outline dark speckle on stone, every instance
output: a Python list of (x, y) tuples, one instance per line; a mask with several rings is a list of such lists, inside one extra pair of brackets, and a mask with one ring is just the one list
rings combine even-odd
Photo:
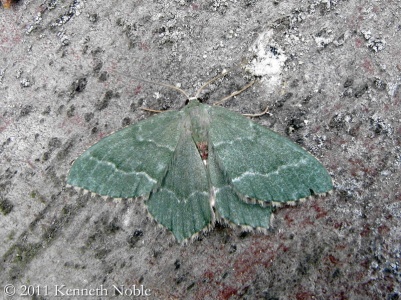
[(144, 236), (143, 235), (143, 231), (141, 230), (135, 230), (133, 234), (133, 236), (140, 237)]
[(280, 298), (273, 296), (272, 296), (270, 291), (269, 290), (265, 290), (264, 292), (263, 290), (262, 297), (261, 299), (272, 300), (280, 300)]
[(96, 13), (91, 13), (93, 14), (89, 14), (89, 21), (93, 23), (96, 23), (98, 19), (98, 14)]
[(351, 87), (347, 88), (346, 88), (343, 93), (343, 96), (346, 97), (350, 97), (354, 96), (353, 88)]
[(175, 269), (178, 270), (180, 268), (181, 264), (179, 259), (177, 259), (174, 263)]
[(42, 158), (43, 161), (47, 161), (49, 160), (51, 156), (51, 152), (47, 151), (43, 153)]
[(108, 107), (109, 103), (112, 98), (118, 96), (112, 92), (114, 91), (108, 90), (105, 94), (105, 96), (95, 104), (96, 109), (100, 111)]
[(361, 127), (361, 123), (357, 123), (357, 124), (352, 126), (349, 131), (349, 134), (354, 137), (357, 137), (360, 131)]
[(345, 127), (346, 120), (345, 122), (345, 115), (342, 113), (336, 113), (331, 119), (329, 123), (329, 127), (331, 128), (342, 129)]
[(352, 78), (347, 78), (344, 84), (344, 88), (347, 88), (352, 86), (354, 81)]
[(244, 6), (247, 7), (249, 7), (255, 5), (255, 3), (258, 1), (256, 0), (245, 0), (244, 2)]
[(72, 148), (74, 144), (74, 141), (72, 140), (68, 140), (64, 145), (63, 149), (58, 152), (57, 155), (57, 160), (60, 160), (58, 161), (65, 159)]
[(1, 212), (5, 215), (9, 214), (12, 210), (14, 206), (13, 205), (7, 198), (0, 198), (0, 212)]
[(304, 127), (304, 121), (302, 119), (298, 118), (292, 118), (290, 122), (290, 126), (291, 126), (296, 129), (298, 129)]
[(95, 258), (100, 259), (104, 259), (111, 251), (111, 250), (105, 247), (102, 247), (98, 249), (95, 249)]
[(20, 112), (20, 116), (23, 117), (29, 115), (33, 110), (33, 106), (31, 105), (26, 105), (24, 106), (23, 106)]
[(278, 100), (276, 102), (276, 106), (278, 107), (282, 107), (286, 101), (292, 97), (293, 95), (293, 93), (289, 92), (287, 93), (282, 97)]
[(107, 81), (108, 77), (108, 73), (105, 71), (103, 72), (99, 75), (98, 81), (99, 80), (100, 82), (104, 82)]
[(239, 238), (243, 239), (249, 236), (250, 234), (250, 233), (246, 231), (242, 231), (239, 236)]
[(291, 88), (295, 88), (299, 86), (299, 79), (296, 79), (292, 81), (290, 85)]
[(85, 121), (88, 122), (94, 117), (94, 113), (90, 112), (89, 113), (85, 113), (84, 116)]
[(401, 299), (400, 294), (396, 292), (389, 294), (387, 298), (387, 300), (397, 300)]
[(131, 103), (130, 107), (130, 111), (132, 112), (136, 111), (137, 108), (142, 106), (144, 101), (144, 99), (140, 99), (135, 102)]
[(98, 101), (95, 105), (96, 109), (100, 111), (101, 110), (106, 109), (109, 104), (110, 98), (108, 98), (104, 97), (102, 100)]
[(178, 285), (186, 280), (185, 275), (181, 275), (179, 276), (175, 279), (175, 283)]
[(42, 115), (46, 115), (50, 114), (51, 110), (51, 107), (49, 106), (48, 105), (42, 113)]
[(371, 117), (370, 120), (370, 125), (371, 130), (373, 130), (375, 134), (379, 135), (382, 134), (389, 134), (393, 132), (393, 129), (391, 125), (385, 123), (383, 119), (379, 117)]
[(335, 279), (341, 276), (341, 272), (340, 269), (336, 268), (333, 273), (332, 275), (332, 279)]
[(48, 145), (49, 149), (54, 149), (59, 148), (62, 144), (61, 140), (59, 138), (55, 137), (54, 137), (49, 140)]
[(86, 77), (82, 77), (75, 81), (71, 84), (71, 90), (74, 92), (79, 93), (84, 91), (86, 87), (87, 83), (87, 81)]
[(71, 117), (75, 115), (75, 107), (76, 106), (72, 105), (67, 109), (67, 117)]
[(105, 232), (112, 233), (114, 233), (120, 230), (121, 228), (118, 222), (118, 220), (115, 216), (105, 227)]
[(130, 247), (134, 247), (136, 243), (140, 240), (143, 235), (143, 231), (139, 230), (135, 230), (132, 234), (128, 236), (127, 241), (130, 246)]
[(93, 68), (93, 72), (97, 74), (98, 73), (99, 73), (103, 66), (103, 62), (99, 60), (97, 60), (95, 66)]
[(229, 249), (229, 253), (231, 254), (236, 252), (237, 250), (237, 246), (235, 244), (231, 244), (233, 245), (230, 245)]
[(131, 119), (129, 117), (125, 117), (122, 121), (122, 125), (123, 127), (127, 126), (131, 124)]
[(298, 115), (291, 118), (288, 124), (287, 130), (287, 134), (289, 134), (303, 127), (304, 127), (304, 121), (302, 117), (301, 118), (302, 113), (298, 114)]
[(3, 147), (10, 144), (12, 140), (11, 138), (7, 138), (3, 143), (2, 145)]
[(279, 52), (277, 48), (273, 46), (270, 46), (270, 51), (274, 56), (278, 56), (279, 54)]
[(65, 105), (60, 105), (57, 110), (57, 114), (61, 114), (64, 110), (65, 109)]
[(301, 101), (306, 104), (307, 103), (309, 103), (312, 98), (312, 95), (308, 95)]
[(378, 78), (376, 78), (373, 83), (373, 86), (378, 90), (382, 91), (386, 89), (387, 85), (385, 82)]
[(368, 89), (368, 84), (364, 84), (360, 86), (356, 89), (356, 90), (354, 94), (355, 97), (358, 98), (362, 96)]

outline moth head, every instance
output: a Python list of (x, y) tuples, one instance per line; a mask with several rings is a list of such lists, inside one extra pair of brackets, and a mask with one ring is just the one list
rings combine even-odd
[(184, 106), (188, 105), (190, 102), (195, 100), (196, 101), (203, 103), (204, 101), (204, 99), (203, 98), (195, 97), (190, 97), (186, 99), (184, 105)]

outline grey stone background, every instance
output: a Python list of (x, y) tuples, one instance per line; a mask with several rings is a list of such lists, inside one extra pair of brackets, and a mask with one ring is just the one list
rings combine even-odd
[[(0, 9), (0, 298), (5, 299), (55, 299), (55, 285), (73, 289), (107, 288), (108, 295), (64, 297), (70, 299), (114, 299), (113, 286), (149, 288), (152, 299), (398, 299), (401, 294), (401, 250), (400, 127), (401, 81), (400, 1), (360, 1), (210, 0), (100, 1), (58, 0), (38, 1), (20, 0), (10, 10)], [(186, 246), (176, 244), (169, 233), (159, 227), (145, 214), (143, 200), (114, 202), (90, 197), (65, 186), (65, 179), (71, 162), (90, 145), (115, 130), (151, 116), (139, 108), (180, 109), (185, 99), (175, 91), (138, 81), (135, 77), (176, 84), (191, 92), (224, 69), (231, 69), (232, 73), (206, 89), (203, 96), (209, 104), (239, 89), (257, 75), (261, 79), (250, 89), (223, 104), (229, 109), (243, 113), (257, 113), (269, 105), (270, 113), (254, 120), (292, 139), (319, 158), (333, 177), (335, 189), (330, 196), (312, 199), (302, 204), (277, 209), (272, 229), (266, 234), (244, 232), (239, 228), (217, 227)], [(16, 287), (16, 295), (8, 298), (3, 290), (10, 283)], [(24, 286), (35, 286), (35, 296), (22, 296)], [(133, 299), (133, 296), (121, 296), (117, 299)]]

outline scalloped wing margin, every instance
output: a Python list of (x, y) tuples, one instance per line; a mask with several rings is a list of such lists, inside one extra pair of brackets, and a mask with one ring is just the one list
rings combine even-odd
[(98, 194), (115, 198), (131, 198), (148, 195), (165, 174), (179, 140), (183, 117), (183, 113), (179, 111), (168, 111), (152, 117), (111, 134), (92, 146), (76, 159), (68, 174), (67, 183), (90, 191)]
[(272, 207), (269, 205), (265, 206), (258, 203), (247, 203), (235, 189), (227, 176), (221, 167), (213, 147), (209, 147), (208, 167), (211, 185), (214, 187), (214, 205), (217, 217), (219, 219), (226, 223), (247, 227), (258, 228), (270, 228), (270, 219), (272, 211)]

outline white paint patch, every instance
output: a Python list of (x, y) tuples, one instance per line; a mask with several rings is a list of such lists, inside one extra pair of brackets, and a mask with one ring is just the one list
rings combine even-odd
[(124, 227), (127, 228), (131, 227), (131, 222), (132, 224), (131, 217), (131, 213), (132, 213), (130, 209), (131, 208), (128, 208), (126, 213), (124, 215), (122, 219), (123, 219), (122, 224), (123, 222)]
[(153, 95), (154, 98), (156, 99), (160, 99), (162, 96), (159, 92), (155, 92)]
[(263, 82), (270, 86), (278, 86), (281, 82), (281, 77), (282, 69), (287, 58), (280, 46), (274, 41), (273, 36), (273, 30), (269, 30), (259, 35), (258, 39), (254, 42), (249, 51), (255, 53), (255, 58), (247, 65), (246, 70), (253, 74), (257, 76), (261, 76)]

